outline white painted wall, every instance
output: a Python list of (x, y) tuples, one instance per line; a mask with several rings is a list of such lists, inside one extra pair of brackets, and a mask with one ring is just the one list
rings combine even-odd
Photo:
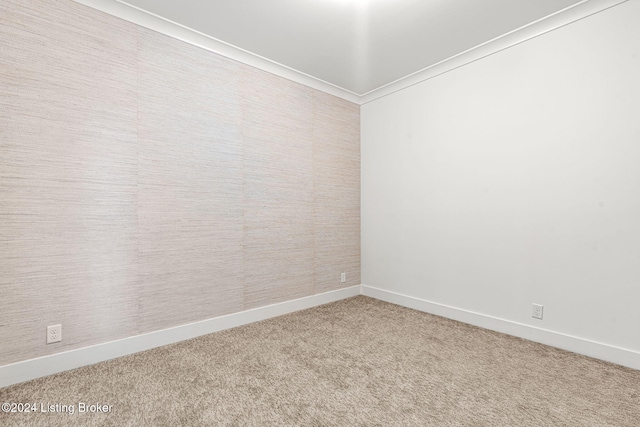
[[(640, 1), (630, 1), (422, 83), (362, 106), (362, 279), (364, 285), (566, 335), (630, 350), (632, 354), (640, 351), (640, 9)], [(544, 321), (531, 319), (531, 303), (545, 304)]]

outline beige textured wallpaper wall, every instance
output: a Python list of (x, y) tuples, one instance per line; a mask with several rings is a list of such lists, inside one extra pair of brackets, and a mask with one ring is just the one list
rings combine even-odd
[[(360, 127), (359, 106), (128, 23), (68, 0), (3, 0), (0, 4), (0, 338), (0, 365), (125, 337), (353, 285), (360, 283)], [(63, 343), (45, 345), (45, 327), (57, 323), (63, 324)], [(347, 272), (347, 283), (340, 283), (340, 272)]]

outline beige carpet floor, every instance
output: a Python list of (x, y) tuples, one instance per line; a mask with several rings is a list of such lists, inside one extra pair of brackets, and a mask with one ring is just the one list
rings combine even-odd
[[(640, 426), (640, 371), (633, 370), (361, 296), (330, 304), (5, 388), (0, 390), (0, 402), (24, 402), (74, 405), (74, 413), (0, 413), (1, 426), (70, 426), (83, 425), (130, 426), (522, 426)], [(112, 405), (109, 413), (78, 413), (79, 403)]]

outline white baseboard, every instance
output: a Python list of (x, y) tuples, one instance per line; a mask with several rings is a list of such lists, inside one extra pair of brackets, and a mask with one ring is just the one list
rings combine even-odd
[(441, 304), (368, 286), (363, 284), (360, 291), (363, 295), (405, 307), (421, 311), (499, 332), (599, 359), (635, 369), (640, 371), (640, 353), (635, 351), (585, 339), (512, 321), (494, 317)]
[(245, 311), (153, 332), (109, 342), (32, 359), (11, 364), (0, 367), (0, 388), (14, 384), (131, 354), (239, 326), (355, 296), (360, 295), (360, 286), (350, 287)]
[(0, 367), (0, 388), (14, 384), (100, 362), (216, 332), (359, 295), (363, 295), (395, 304), (507, 334), (640, 370), (640, 353), (634, 351), (523, 324), (424, 300), (364, 285), (360, 285), (249, 310), (127, 338), (32, 359), (11, 364)]

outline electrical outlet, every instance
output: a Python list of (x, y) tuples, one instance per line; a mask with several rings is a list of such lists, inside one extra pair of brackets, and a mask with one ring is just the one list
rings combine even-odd
[(345, 283), (346, 281), (346, 273), (341, 273), (341, 283)]
[(543, 318), (543, 305), (534, 303), (533, 305), (532, 312), (532, 317), (538, 319), (542, 320)]
[(59, 325), (52, 325), (47, 327), (47, 344), (49, 344), (62, 341), (62, 328), (61, 324), (57, 324)]

